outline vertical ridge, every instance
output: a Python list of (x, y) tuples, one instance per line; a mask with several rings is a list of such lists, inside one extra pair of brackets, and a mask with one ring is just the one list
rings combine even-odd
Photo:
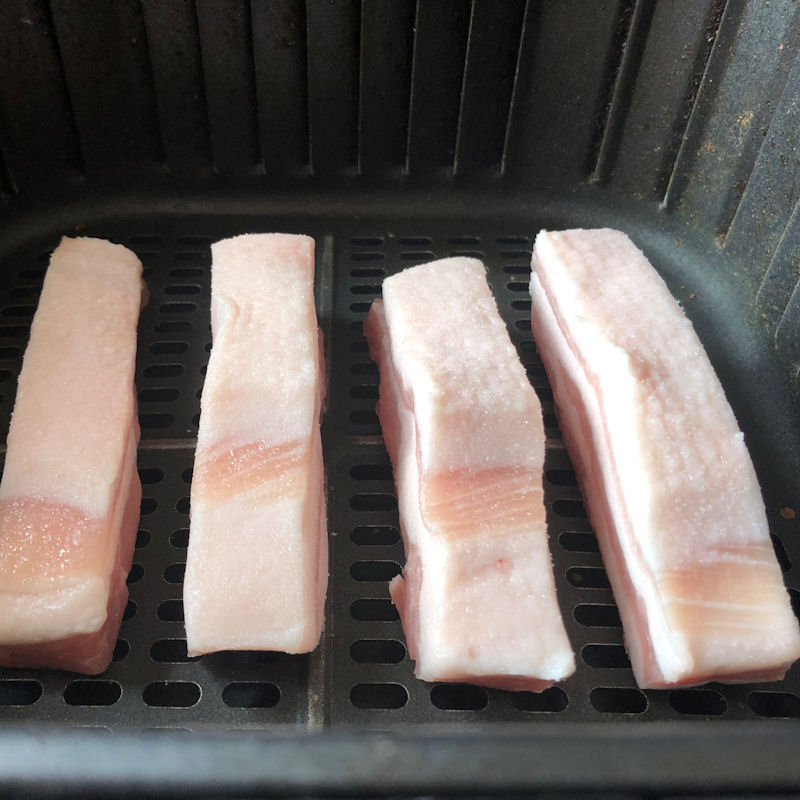
[(190, 0), (194, 13), (193, 15), (198, 52), (200, 60), (200, 66), (199, 81), (201, 85), (204, 112), (203, 117), (206, 127), (206, 137), (209, 144), (209, 157), (211, 170), (214, 175), (219, 174), (215, 150), (214, 139), (212, 135), (212, 125), (206, 73), (206, 68), (202, 40), (200, 33), (200, 28), (199, 9), (197, 4), (197, 0)]
[(596, 182), (594, 177), (601, 154), (604, 139), (614, 102), (614, 98), (625, 57), (634, 17), (638, 4), (638, 0), (619, 0), (616, 25), (608, 51), (603, 82), (604, 89), (600, 92), (594, 116), (594, 121), (585, 171), (591, 181)]
[(798, 281), (790, 295), (785, 309), (775, 330), (775, 345), (779, 355), (786, 363), (796, 381), (800, 376), (800, 281)]
[(316, 168), (314, 158), (314, 146), (312, 124), (312, 102), (310, 85), (311, 67), (310, 39), (309, 22), (309, 4), (312, 0), (305, 0), (304, 7), (304, 29), (306, 64), (306, 116), (308, 151), (308, 162), (309, 174), (312, 176), (316, 174)]
[(260, 156), (261, 148), (257, 132), (255, 100), (256, 90), (256, 77), (253, 73), (254, 58), (248, 51), (252, 37), (250, 20), (251, 12), (250, 4), (244, 0), (203, 0), (197, 2), (198, 22), (215, 164), (218, 173), (229, 177), (240, 176), (248, 179), (260, 172), (263, 166)]
[(776, 244), (774, 251), (756, 293), (755, 305), (759, 313), (773, 330), (777, 330), (792, 295), (800, 281), (800, 201), (796, 202)]
[(362, 173), (362, 151), (363, 129), (364, 91), (365, 82), (364, 77), (364, 31), (365, 27), (364, 18), (365, 8), (363, 0), (359, 0), (359, 14), (358, 14), (360, 34), (359, 35), (358, 58), (358, 68), (357, 72), (358, 78), (356, 125), (356, 145), (355, 166), (356, 174), (360, 176)]
[(465, 103), (467, 77), (473, 43), (473, 28), (475, 16), (475, 8), (476, 0), (471, 0), (470, 5), (470, 11), (464, 60), (462, 71), (461, 83), (459, 99), (459, 106), (453, 155), (452, 171), (454, 175), (458, 174), (459, 153), (461, 142), (463, 120)]
[(427, 2), (418, 4), (412, 85), (414, 112), (409, 121), (409, 170), (413, 173), (451, 177), (453, 173), (457, 124), (461, 106), (460, 95), (463, 85), (467, 37), (472, 4), (466, 0), (451, 3)]
[(396, 175), (402, 172), (405, 163), (407, 140), (409, 88), (410, 84), (412, 43), (415, 5), (411, 0), (370, 0), (361, 3), (358, 81), (359, 85), (358, 134), (358, 170), (363, 175)]
[(663, 206), (670, 209), (680, 205), (682, 215), (705, 228), (723, 247), (730, 226), (751, 178), (767, 131), (788, 80), (800, 40), (800, 9), (793, 0), (773, 0), (768, 4), (737, 2), (726, 4), (668, 187)]
[(356, 157), (358, 148), (359, 70), (361, 4), (356, 0), (341, 0), (334, 4), (320, 0), (314, 0), (308, 6), (309, 93), (311, 106), (310, 120), (314, 160), (314, 172), (319, 175), (354, 175), (356, 168)]
[(503, 139), (503, 146), (499, 170), (501, 175), (505, 175), (507, 164), (510, 137), (517, 104), (524, 43), (526, 38), (531, 12), (531, 5), (534, 0), (525, 0), (525, 4), (517, 48), (514, 77), (506, 120)]
[(302, 0), (270, 0), (269, 3), (251, 3), (251, 16), (256, 102), (259, 148), (264, 174), (288, 176), (308, 176), (307, 61), (304, 38), (305, 4)]
[(86, 158), (77, 123), (74, 104), (68, 81), (67, 81), (62, 49), (54, 19), (50, 0), (44, 0), (42, 7), (48, 29), (52, 38), (53, 50), (58, 66), (58, 82), (63, 95), (68, 118), (68, 124), (74, 141), (76, 158), (77, 162), (76, 166), (79, 173), (82, 177), (86, 177)]
[(139, 6), (142, 19), (142, 33), (144, 49), (146, 57), (147, 80), (150, 92), (154, 99), (153, 110), (155, 133), (156, 159), (159, 164), (167, 165), (166, 149), (163, 124), (157, 101), (157, 91), (149, 35), (145, 19), (146, 15), (143, 0), (139, 0)]
[(411, 69), (410, 73), (409, 90), (408, 119), (406, 129), (406, 144), (405, 163), (403, 171), (404, 176), (410, 174), (411, 154), (411, 136), (412, 124), (414, 117), (415, 106), (414, 99), (414, 88), (416, 80), (418, 63), (417, 64), (418, 50), (418, 35), (420, 16), (420, 4), (421, 0), (416, 0), (414, 15), (414, 20), (412, 44)]
[(697, 84), (697, 89), (692, 99), (691, 108), (686, 120), (679, 146), (672, 164), (672, 168), (665, 189), (661, 205), (662, 210), (673, 210), (679, 196), (678, 178), (682, 163), (687, 159), (691, 148), (690, 137), (693, 128), (702, 124), (702, 119), (699, 124), (695, 121), (702, 116), (702, 108), (701, 93), (704, 86), (708, 85), (710, 72), (714, 59), (715, 50), (719, 47), (719, 41), (718, 34), (724, 23), (729, 6), (726, 2), (717, 24), (716, 29), (701, 76)]
[(204, 77), (197, 20), (194, 4), (185, 0), (179, 3), (169, 0), (141, 0), (143, 9), (147, 49), (156, 101), (155, 105), (161, 145), (164, 151), (164, 164), (167, 171), (176, 176), (197, 176), (212, 173), (212, 158), (208, 112), (205, 101)]
[(246, 11), (244, 18), (246, 27), (245, 38), (248, 48), (248, 58), (252, 80), (251, 84), (253, 115), (252, 113), (256, 166), (263, 175), (265, 171), (260, 124), (259, 94), (256, 83), (256, 72), (255, 49), (253, 26), (253, 0), (246, 0)]
[(698, 92), (706, 73), (721, 22), (728, 0), (714, 0), (706, 17), (705, 30), (706, 47), (697, 52), (692, 71), (692, 77), (682, 109), (673, 122), (669, 145), (665, 150), (656, 179), (656, 193), (661, 199), (661, 208), (667, 208), (667, 196), (682, 146), (698, 96)]
[(800, 144), (800, 111), (797, 100), (800, 95), (800, 56), (798, 54), (769, 120), (765, 120), (764, 137), (743, 191), (725, 234), (725, 249), (740, 261), (753, 264), (751, 272), (755, 287), (759, 285), (768, 270), (768, 262), (773, 259), (785, 236), (800, 195), (800, 172), (797, 168), (797, 151)]
[(352, 167), (356, 174), (360, 174), (359, 162), (360, 158), (360, 151), (361, 101), (363, 80), (362, 79), (362, 59), (364, 30), (363, 21), (363, 0), (358, 0), (358, 8), (356, 16), (357, 24), (357, 41), (355, 49), (356, 67), (354, 71), (354, 76), (357, 83), (354, 95), (354, 115), (355, 119), (353, 134), (355, 139), (354, 144), (355, 151), (353, 155)]
[(308, 11), (308, 0), (300, 3), (303, 11), (303, 27), (305, 62), (305, 110), (306, 158), (309, 176), (314, 174), (312, 154), (311, 123), (311, 105), (309, 81), (310, 83), (309, 58)]
[(636, 0), (632, 11), (628, 3), (624, 8), (620, 28), (625, 30), (620, 46), (620, 55), (611, 88), (611, 95), (607, 108), (607, 112), (600, 129), (595, 134), (598, 143), (592, 156), (594, 160), (589, 179), (591, 183), (598, 183), (607, 180), (615, 164), (622, 134), (623, 125), (628, 113), (634, 84), (640, 65), (654, 10), (654, 0)]
[(697, 118), (702, 115), (702, 111), (697, 111), (700, 104), (700, 94), (702, 87), (706, 85), (713, 58), (713, 54), (717, 41), (716, 37), (711, 48), (691, 106), (681, 138), (679, 146), (672, 164), (671, 172), (667, 181), (661, 205), (662, 210), (673, 210), (679, 198), (680, 192), (678, 185), (681, 165), (687, 158), (691, 148), (690, 143), (690, 135)]

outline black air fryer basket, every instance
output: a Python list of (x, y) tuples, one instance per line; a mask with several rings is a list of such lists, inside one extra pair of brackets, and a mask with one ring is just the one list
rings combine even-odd
[[(800, 667), (777, 683), (639, 691), (628, 666), (618, 614), (553, 413), (552, 396), (530, 332), (528, 281), (531, 244), (538, 229), (609, 226), (625, 230), (647, 254), (697, 327), (744, 432), (763, 489), (774, 545), (794, 601), (800, 601), (800, 287), (800, 3), (787, 0), (5, 0), (0, 3), (0, 430), (7, 431), (20, 364), (49, 255), (62, 235), (96, 235), (132, 248), (142, 260), (151, 298), (141, 317), (136, 375), (142, 433), (139, 461), (144, 496), (128, 606), (112, 666), (97, 679), (61, 672), (0, 669), (0, 791), (34, 795), (73, 791), (159, 794), (473, 794), (602, 791), (637, 794), (783, 792), (800, 788)], [(392, 475), (374, 410), (377, 376), (360, 325), (385, 275), (448, 254), (483, 258), (499, 308), (543, 405), (548, 439), (545, 492), (559, 601), (579, 665), (574, 677), (538, 695), (415, 680), (387, 585), (403, 561)], [(317, 307), (326, 342), (330, 387), (324, 426), (331, 554), (327, 622), (321, 646), (309, 656), (234, 652), (187, 659), (181, 601), (193, 452), (208, 351), (210, 242), (241, 232), (309, 233), (317, 242)]]

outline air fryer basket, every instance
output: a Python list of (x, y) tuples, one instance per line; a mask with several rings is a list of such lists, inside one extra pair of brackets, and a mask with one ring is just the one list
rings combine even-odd
[[(549, 386), (531, 337), (527, 285), (532, 239), (540, 228), (612, 226), (627, 231), (655, 264), (696, 325), (745, 433), (763, 490), (775, 548), (796, 608), (800, 598), (800, 428), (800, 288), (798, 101), (800, 94), (800, 4), (733, 0), (458, 0), (5, 0), (0, 5), (0, 430), (7, 431), (21, 361), (48, 257), (62, 235), (95, 235), (130, 246), (142, 260), (151, 299), (141, 317), (136, 375), (142, 433), (139, 461), (144, 496), (128, 606), (112, 666), (101, 676), (0, 668), (0, 788), (22, 794), (72, 791), (210, 794), (502, 793), (547, 790), (648, 793), (786, 791), (800, 786), (800, 668), (778, 683), (660, 691), (637, 689), (624, 650), (619, 618), (555, 419)], [(498, 305), (543, 405), (547, 438), (545, 493), (558, 595), (578, 664), (575, 676), (539, 695), (417, 682), (386, 584), (404, 562), (391, 471), (374, 411), (378, 370), (369, 358), (360, 324), (385, 275), (417, 263), (457, 253), (483, 258)], [(226, 236), (255, 231), (306, 232), (317, 241), (317, 297), (329, 372), (329, 406), (323, 423), (331, 554), (327, 623), (321, 646), (313, 654), (223, 653), (188, 660), (182, 623), (181, 586), (188, 534), (189, 490), (202, 384), (209, 350), (209, 243)]]

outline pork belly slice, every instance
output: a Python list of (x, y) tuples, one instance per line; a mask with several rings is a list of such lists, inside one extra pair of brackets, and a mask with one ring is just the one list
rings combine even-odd
[(323, 625), (328, 553), (320, 426), (324, 390), (323, 367), (314, 300), (314, 240), (305, 236), (277, 234), (243, 235), (213, 244), (211, 308), (213, 343), (202, 396), (200, 424), (191, 491), (191, 523), (184, 587), (184, 605), (188, 652), (191, 656), (221, 650), (274, 650), (296, 653), (310, 652), (317, 645)]
[(394, 471), (406, 557), (404, 572), (390, 583), (390, 592), (399, 612), (416, 675), (426, 681), (463, 681), (504, 689), (540, 691), (574, 672), (574, 661), (557, 602), (547, 538), (542, 483), (545, 444), (541, 408), (497, 310), (480, 260), (453, 257), (412, 268), (383, 281), (383, 300), (375, 300), (364, 324), (372, 358), (380, 365), (379, 417)]
[(65, 669), (95, 675), (105, 670), (110, 662), (127, 600), (126, 578), (131, 565), (138, 524), (141, 487), (136, 468), (136, 452), (139, 434), (134, 387), (136, 333), (142, 297), (141, 264), (134, 254), (122, 246), (91, 238), (64, 239), (54, 252), (48, 268), (20, 374), (0, 492), (0, 663), (6, 666)]
[(553, 389), (561, 430), (576, 470), (621, 615), (627, 647), (638, 684), (645, 689), (698, 684), (709, 681), (742, 682), (779, 679), (800, 653), (800, 633), (771, 543), (762, 498), (743, 437), (706, 354), (688, 319), (647, 259), (622, 232), (610, 230), (540, 232), (533, 251), (531, 284), (533, 333)]

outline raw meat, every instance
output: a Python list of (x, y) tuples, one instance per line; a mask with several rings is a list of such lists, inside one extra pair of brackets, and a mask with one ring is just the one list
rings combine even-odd
[(699, 684), (711, 680), (734, 682), (779, 679), (800, 653), (800, 633), (771, 543), (757, 480), (740, 430), (703, 348), (687, 318), (649, 262), (624, 234), (609, 229), (539, 233), (532, 256), (532, 329), (552, 386), (562, 431), (578, 476), (623, 622), (626, 642), (636, 679), (641, 688)]
[(134, 388), (136, 333), (142, 297), (141, 265), (135, 255), (122, 246), (91, 238), (64, 239), (51, 257), (20, 375), (0, 493), (0, 662), (6, 666), (65, 669), (96, 675), (109, 665), (127, 600), (126, 578), (130, 568), (138, 524), (141, 487), (136, 468), (136, 451), (139, 435)]
[(184, 587), (184, 602), (188, 652), (191, 656), (218, 650), (278, 650), (293, 653), (309, 652), (316, 646), (322, 630), (327, 579), (327, 535), (319, 419), (324, 395), (323, 365), (314, 302), (314, 241), (308, 236), (261, 234), (236, 237), (213, 244), (211, 311), (213, 342), (202, 398), (202, 408), (191, 493), (191, 527)]
[(372, 357), (380, 366), (379, 416), (394, 470), (407, 562), (402, 575), (395, 578), (389, 588), (401, 617), (410, 656), (416, 663), (416, 676), (427, 681), (462, 681), (506, 689), (539, 691), (573, 673), (574, 661), (557, 602), (546, 531), (542, 484), (545, 445), (541, 406), (511, 343), (488, 286), (483, 265), (475, 259), (453, 258), (418, 266), (383, 281), (383, 301), (375, 300), (364, 325)]

